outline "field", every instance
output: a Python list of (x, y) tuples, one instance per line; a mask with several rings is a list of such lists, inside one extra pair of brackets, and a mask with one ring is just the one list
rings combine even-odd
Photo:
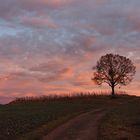
[[(103, 120), (102, 124), (104, 124), (100, 126), (100, 134), (102, 140), (112, 140), (107, 136), (109, 135), (113, 136), (115, 131), (115, 134), (119, 132), (118, 128), (115, 127), (116, 123), (125, 130), (126, 127), (123, 125), (129, 125), (129, 122), (133, 125), (129, 128), (135, 127), (133, 135), (138, 135), (139, 129), (140, 119), (139, 121), (140, 115), (140, 100), (138, 97), (126, 96), (120, 96), (115, 99), (111, 99), (109, 96), (99, 95), (101, 96), (91, 95), (88, 96), (84, 96), (55, 98), (50, 99), (46, 98), (34, 99), (21, 99), (11, 103), (11, 104), (0, 106), (0, 140), (38, 140), (44, 135), (45, 135), (54, 128), (60, 125), (75, 116), (83, 112), (87, 112), (91, 110), (98, 109), (103, 109), (107, 110), (107, 114)], [(121, 122), (125, 119), (126, 123), (124, 124)], [(120, 117), (120, 113), (122, 114), (121, 119)], [(102, 139), (103, 135), (105, 139)]]
[(131, 101), (130, 101), (120, 106), (114, 108), (110, 111), (108, 113), (103, 119), (100, 128), (100, 132), (99, 134), (100, 140), (140, 140), (140, 99), (136, 99)]

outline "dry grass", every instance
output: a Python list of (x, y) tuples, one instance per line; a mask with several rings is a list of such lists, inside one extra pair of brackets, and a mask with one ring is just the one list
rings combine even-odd
[[(93, 92), (81, 93), (83, 92), (79, 93), (72, 93), (65, 95), (50, 95), (46, 96), (32, 97), (27, 97), (29, 96), (25, 97), (17, 98), (8, 104), (11, 104), (26, 103), (33, 102), (31, 103), (36, 102), (47, 102), (62, 101), (69, 101), (73, 100), (82, 99), (84, 98), (85, 99), (98, 97), (101, 96), (99, 97), (103, 96), (102, 97), (106, 96), (110, 96), (110, 92), (109, 91), (105, 92), (101, 92), (103, 91), (99, 92)], [(116, 97), (120, 95), (123, 96), (129, 96), (123, 91), (119, 91), (117, 92), (116, 93)]]

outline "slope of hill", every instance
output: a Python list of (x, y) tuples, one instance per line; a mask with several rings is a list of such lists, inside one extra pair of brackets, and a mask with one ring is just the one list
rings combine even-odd
[(99, 109), (103, 108), (107, 111), (111, 110), (116, 107), (121, 106), (128, 103), (128, 101), (133, 101), (138, 98), (139, 99), (138, 97), (128, 96), (121, 96), (113, 100), (108, 96), (101, 96), (92, 95), (88, 96), (83, 96), (67, 98), (61, 98), (45, 100), (34, 99), (34, 100), (30, 99), (26, 100), (27, 99), (20, 101), (22, 100), (15, 101), (8, 105), (1, 106), (0, 109), (0, 140), (35, 140), (39, 139), (44, 135), (48, 134), (51, 130), (65, 122), (70, 119), (84, 112), (87, 112), (91, 110)]

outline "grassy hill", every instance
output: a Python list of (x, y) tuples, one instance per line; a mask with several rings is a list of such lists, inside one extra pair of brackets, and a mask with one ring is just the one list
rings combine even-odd
[[(83, 96), (67, 97), (63, 97), (59, 98), (59, 97), (50, 98), (46, 97), (40, 98), (24, 98), (18, 99), (14, 101), (7, 105), (0, 106), (0, 140), (36, 140), (40, 139), (43, 135), (45, 135), (54, 128), (71, 118), (83, 112), (96, 109), (98, 108), (102, 108), (107, 110), (112, 113), (116, 113), (116, 117), (118, 117), (117, 114), (118, 114), (122, 111), (122, 112), (129, 106), (127, 106), (129, 103), (130, 111), (131, 114), (131, 110), (137, 110), (140, 105), (140, 98), (132, 96), (120, 96), (115, 99), (112, 99), (108, 96), (100, 95), (102, 96), (90, 95), (81, 95)], [(104, 129), (108, 123), (109, 124), (113, 123), (109, 121), (113, 118), (109, 119), (105, 117), (100, 129), (100, 136), (106, 136), (111, 133), (107, 133)], [(113, 126), (110, 125), (110, 127), (106, 127), (111, 130)], [(137, 111), (132, 114), (132, 115), (136, 116)], [(129, 110), (125, 110), (128, 112), (129, 114)], [(106, 114), (110, 116), (110, 113)], [(120, 112), (117, 112), (117, 110), (120, 111)], [(107, 124), (104, 122), (108, 122)], [(102, 140), (106, 140), (108, 139), (104, 139)], [(140, 114), (137, 115), (140, 116)]]

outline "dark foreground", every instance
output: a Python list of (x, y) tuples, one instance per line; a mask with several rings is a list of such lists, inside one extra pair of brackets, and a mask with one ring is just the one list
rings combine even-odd
[[(65, 130), (65, 136), (61, 129), (61, 133), (56, 132), (55, 134), (63, 140), (64, 136), (70, 137), (74, 139), (78, 137), (82, 139), (84, 137), (89, 136), (90, 138), (89, 132), (94, 130), (94, 136), (99, 138), (102, 140), (120, 140), (126, 139), (135, 140), (140, 139), (140, 98), (131, 96), (120, 96), (116, 99), (112, 99), (108, 96), (83, 96), (81, 97), (67, 98), (52, 100), (21, 101), (12, 103), (8, 105), (0, 106), (0, 140), (37, 140), (42, 139), (45, 135), (44, 139), (46, 139), (57, 129), (73, 120), (72, 118), (77, 118), (76, 116), (80, 117), (79, 121), (75, 123), (70, 123), (71, 132), (67, 131), (68, 129)], [(83, 117), (79, 116), (85, 112), (89, 112), (87, 116)], [(106, 112), (106, 115), (103, 113)], [(83, 132), (83, 135), (80, 134)], [(100, 110), (99, 112), (96, 110)], [(97, 122), (97, 124), (93, 123)]]

